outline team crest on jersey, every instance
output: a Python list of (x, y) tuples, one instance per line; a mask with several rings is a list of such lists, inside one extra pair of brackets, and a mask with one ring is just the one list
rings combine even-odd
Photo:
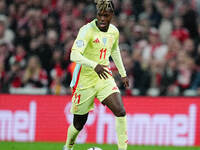
[(79, 49), (80, 48), (84, 46), (84, 41), (83, 40), (80, 40), (76, 41), (76, 45)]
[(104, 37), (102, 39), (104, 46), (106, 45), (107, 39), (108, 38)]

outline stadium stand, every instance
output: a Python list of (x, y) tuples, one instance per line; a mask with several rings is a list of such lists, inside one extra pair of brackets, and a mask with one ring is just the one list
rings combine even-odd
[[(130, 89), (124, 89), (119, 79), (119, 75), (114, 64), (110, 65), (117, 83), (121, 90), (123, 95), (178, 96), (196, 96), (200, 95), (200, 2), (197, 0), (113, 0), (116, 8), (116, 16), (111, 23), (117, 26), (120, 31), (120, 38), (119, 42), (121, 50), (121, 53), (126, 70), (131, 83)], [(74, 66), (69, 59), (71, 47), (79, 29), (81, 26), (94, 19), (95, 15), (95, 6), (93, 0), (0, 0), (0, 93), (59, 94), (68, 94), (71, 92), (69, 86)]]

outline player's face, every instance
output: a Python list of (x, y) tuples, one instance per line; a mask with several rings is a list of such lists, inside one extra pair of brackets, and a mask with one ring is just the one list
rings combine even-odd
[(97, 26), (101, 31), (106, 32), (107, 31), (113, 15), (113, 12), (109, 11), (101, 11), (100, 13), (100, 10), (97, 14)]

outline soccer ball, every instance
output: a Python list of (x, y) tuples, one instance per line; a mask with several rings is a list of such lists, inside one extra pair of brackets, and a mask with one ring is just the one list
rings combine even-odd
[(101, 148), (95, 147), (91, 147), (93, 148), (89, 148), (88, 150), (103, 150)]

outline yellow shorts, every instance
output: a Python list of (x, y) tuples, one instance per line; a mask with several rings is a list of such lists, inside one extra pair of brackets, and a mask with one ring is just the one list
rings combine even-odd
[(85, 114), (94, 109), (94, 99), (95, 97), (101, 102), (106, 98), (113, 93), (120, 92), (113, 78), (109, 78), (105, 80), (103, 79), (99, 79), (99, 80), (95, 86), (85, 89), (76, 89), (76, 90), (73, 95), (72, 100), (72, 102), (71, 113), (76, 114), (82, 115)]

